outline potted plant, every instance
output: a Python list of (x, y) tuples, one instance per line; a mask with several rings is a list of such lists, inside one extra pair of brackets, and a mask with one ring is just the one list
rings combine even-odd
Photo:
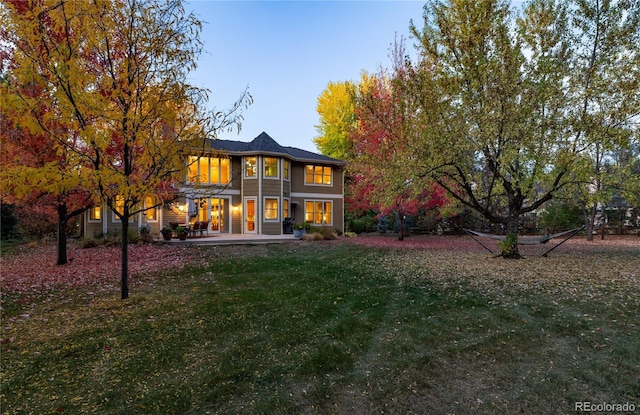
[(172, 237), (173, 233), (173, 231), (171, 227), (169, 226), (165, 226), (161, 229), (161, 233), (165, 241), (170, 241)]
[(294, 223), (293, 226), (293, 236), (296, 238), (300, 239), (304, 235), (306, 228), (306, 222), (302, 223)]
[(188, 235), (188, 229), (184, 227), (180, 226), (179, 225), (177, 229), (176, 227), (176, 234), (177, 234), (179, 239), (182, 240), (186, 240)]

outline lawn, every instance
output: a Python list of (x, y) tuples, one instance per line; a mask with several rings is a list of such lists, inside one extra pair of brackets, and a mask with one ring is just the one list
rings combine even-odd
[(50, 264), (52, 246), (36, 246), (2, 254), (1, 414), (219, 414), (295, 414), (454, 413), (459, 414), (574, 413), (576, 402), (628, 404), (640, 411), (640, 240), (570, 241), (545, 259), (528, 250), (521, 261), (495, 258), (465, 237), (412, 237), (401, 243), (389, 237), (366, 237), (333, 241), (226, 247), (133, 246), (131, 253), (132, 286), (130, 300), (119, 300), (117, 248), (71, 249), (72, 263), (60, 268)]

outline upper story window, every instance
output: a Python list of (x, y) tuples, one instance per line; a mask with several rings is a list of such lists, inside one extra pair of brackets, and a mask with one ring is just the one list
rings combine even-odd
[(278, 158), (272, 157), (265, 157), (264, 160), (264, 177), (276, 178), (279, 176), (278, 171)]
[(313, 165), (305, 165), (305, 184), (310, 185), (324, 185), (328, 186), (332, 185), (332, 168), (327, 166)]
[(284, 169), (283, 167), (284, 173), (283, 171), (284, 178), (285, 180), (289, 180), (290, 170), (290, 161), (288, 160), (284, 160)]
[(228, 184), (230, 181), (230, 161), (228, 158), (210, 157), (203, 157), (189, 156), (188, 176), (190, 182), (205, 184)]
[(254, 155), (253, 157), (245, 157), (245, 177), (256, 177), (257, 169), (257, 159)]

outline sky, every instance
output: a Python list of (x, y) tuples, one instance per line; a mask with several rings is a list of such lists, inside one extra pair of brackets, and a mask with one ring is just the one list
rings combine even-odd
[(313, 140), (318, 134), (319, 115), (316, 110), (317, 100), (330, 82), (358, 81), (363, 71), (375, 74), (381, 66), (390, 67), (389, 51), (396, 35), (407, 38), (407, 49), (411, 53), (413, 41), (409, 37), (409, 25), (412, 18), (418, 28), (422, 28), (423, 1), (230, 1), (192, 0), (185, 6), (204, 22), (201, 35), (204, 45), (204, 52), (200, 57), (197, 70), (189, 76), (191, 84), (211, 90), (209, 108), (218, 110), (229, 109), (247, 87), (253, 98), (253, 104), (243, 112), (242, 132), (222, 133), (218, 138), (249, 142), (264, 131), (280, 144), (310, 151), (318, 152)]

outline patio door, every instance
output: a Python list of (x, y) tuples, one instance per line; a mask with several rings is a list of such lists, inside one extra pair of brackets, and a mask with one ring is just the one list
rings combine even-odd
[(254, 197), (250, 198), (245, 198), (244, 205), (244, 233), (257, 233), (256, 213), (256, 209), (257, 199)]
[(229, 231), (228, 227), (230, 223), (229, 216), (229, 212), (228, 205), (229, 207), (229, 202), (227, 198), (211, 198), (211, 216), (210, 231), (214, 233), (228, 233)]

